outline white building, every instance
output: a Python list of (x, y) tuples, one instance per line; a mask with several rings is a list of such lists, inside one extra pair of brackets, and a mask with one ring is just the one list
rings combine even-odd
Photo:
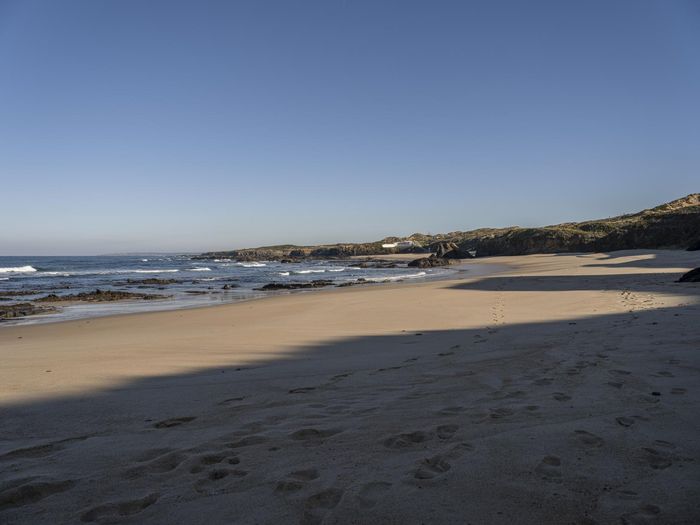
[(399, 242), (383, 244), (381, 248), (390, 249), (399, 249), (399, 250), (408, 248), (413, 247), (415, 243), (413, 241), (407, 240), (409, 241), (399, 241)]

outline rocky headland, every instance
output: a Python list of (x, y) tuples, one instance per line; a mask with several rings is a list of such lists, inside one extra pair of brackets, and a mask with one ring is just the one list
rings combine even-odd
[[(449, 247), (464, 258), (474, 256), (495, 256), (582, 252), (603, 252), (630, 249), (656, 249), (667, 248), (700, 250), (700, 193), (694, 193), (680, 199), (640, 212), (603, 219), (580, 222), (574, 222), (534, 228), (526, 228), (515, 226), (504, 228), (486, 228), (432, 235), (416, 233), (407, 237), (389, 237), (375, 242), (308, 246), (282, 245), (204, 253), (194, 258), (201, 259), (228, 258), (240, 261), (281, 260), (293, 262), (305, 259), (339, 259), (360, 256), (372, 256), (396, 253), (436, 253), (436, 257), (430, 262), (414, 263), (419, 267), (443, 266), (449, 263), (450, 256), (438, 256), (437, 252), (443, 247)], [(393, 244), (402, 241), (411, 241), (411, 246), (400, 250), (395, 248), (382, 248), (386, 244)]]

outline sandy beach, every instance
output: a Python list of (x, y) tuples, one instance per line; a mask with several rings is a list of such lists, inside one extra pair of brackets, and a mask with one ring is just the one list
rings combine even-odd
[(459, 279), (350, 288), (295, 294), (207, 308), (117, 316), (40, 325), (0, 327), (0, 523), (45, 524), (73, 523), (412, 524), (589, 524), (626, 523), (692, 524), (700, 522), (700, 285), (675, 283), (682, 272), (700, 265), (696, 251), (628, 251), (605, 254), (524, 256), (477, 259), (478, 264), (497, 265), (490, 275), (459, 274)]

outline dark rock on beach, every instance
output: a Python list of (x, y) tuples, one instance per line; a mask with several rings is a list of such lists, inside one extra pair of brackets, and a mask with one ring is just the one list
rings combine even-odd
[(437, 258), (448, 259), (464, 259), (475, 258), (469, 251), (461, 249), (455, 242), (444, 242), (438, 244), (435, 248), (435, 255)]
[(688, 272), (681, 276), (678, 282), (700, 282), (700, 267), (692, 270)]
[(76, 294), (59, 295), (51, 294), (35, 300), (41, 302), (55, 302), (74, 301), (97, 302), (101, 302), (138, 299), (141, 300), (147, 300), (162, 299), (168, 297), (164, 295), (136, 293), (116, 290), (103, 290), (97, 289), (91, 292), (84, 292)]
[(255, 290), (264, 291), (287, 290), (317, 288), (331, 286), (335, 283), (330, 280), (315, 280), (310, 282), (305, 282), (283, 283), (275, 282), (267, 284)]
[(176, 279), (144, 278), (146, 279), (129, 279), (125, 282), (128, 284), (134, 285), (152, 285), (161, 286), (173, 284), (178, 284), (183, 282), (183, 281)]
[(363, 278), (359, 278), (359, 279), (352, 281), (345, 282), (335, 285), (338, 287), (348, 287), (357, 285), (368, 284), (372, 283), (374, 281), (369, 281)]
[(48, 306), (39, 306), (32, 303), (15, 303), (17, 304), (4, 305), (0, 305), (0, 320), (5, 320), (18, 318), (33, 315), (52, 312), (56, 311), (56, 308)]
[(409, 267), (424, 268), (431, 268), (436, 267), (447, 266), (451, 264), (451, 259), (442, 258), (432, 255), (426, 258), (421, 258), (410, 261), (408, 264)]
[(397, 268), (398, 264), (394, 262), (380, 259), (366, 259), (361, 262), (357, 263), (350, 263), (354, 266), (363, 269), (371, 268), (372, 269), (386, 269)]

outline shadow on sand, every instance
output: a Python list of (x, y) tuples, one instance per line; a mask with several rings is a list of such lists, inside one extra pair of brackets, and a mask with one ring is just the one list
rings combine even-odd
[[(700, 434), (697, 421), (697, 393), (700, 388), (700, 286), (674, 284), (675, 274), (659, 274), (565, 277), (495, 277), (451, 286), (451, 290), (526, 291), (606, 290), (620, 293), (630, 312), (549, 322), (353, 338), (300, 349), (290, 357), (178, 375), (137, 379), (108, 389), (1, 407), (0, 453), (0, 521), (4, 523), (444, 523), (690, 523), (700, 521)], [(644, 294), (653, 292), (688, 296), (687, 304), (670, 308), (654, 307)]]

